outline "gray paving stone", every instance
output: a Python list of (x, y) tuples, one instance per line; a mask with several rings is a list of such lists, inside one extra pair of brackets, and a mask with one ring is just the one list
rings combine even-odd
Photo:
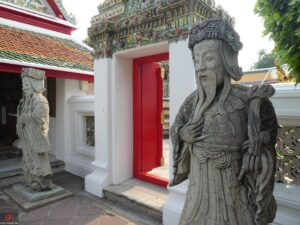
[(93, 201), (89, 198), (85, 196), (82, 196), (78, 195), (80, 196), (75, 196), (75, 198), (79, 201), (79, 205), (82, 206), (90, 205), (92, 202)]
[(100, 215), (92, 215), (88, 216), (82, 216), (78, 218), (74, 219), (74, 220), (72, 224), (73, 225), (96, 225), (100, 224), (99, 219), (98, 220), (99, 216)]
[(22, 221), (18, 224), (21, 225), (42, 225), (42, 221), (32, 220), (28, 220), (26, 221)]
[(77, 215), (79, 216), (96, 215), (101, 215), (105, 213), (105, 212), (102, 208), (91, 205), (87, 206), (80, 206), (77, 210)]
[(68, 218), (60, 218), (56, 219), (50, 219), (43, 221), (42, 225), (71, 225), (72, 223), (72, 219)]
[(62, 206), (53, 208), (51, 210), (49, 213), (49, 218), (71, 218), (75, 216), (76, 215), (76, 211), (78, 207), (78, 203), (74, 203), (73, 205)]
[(27, 213), (24, 213), (20, 214), (20, 219), (44, 219), (48, 217), (49, 210), (52, 209), (48, 206), (45, 206), (34, 210)]

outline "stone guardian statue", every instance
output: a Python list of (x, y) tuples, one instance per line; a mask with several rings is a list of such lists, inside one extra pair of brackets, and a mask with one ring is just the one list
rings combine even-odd
[(194, 64), (197, 88), (185, 99), (170, 130), (173, 147), (174, 174), (170, 186), (176, 185), (189, 178), (189, 185), (186, 195), (186, 199), (181, 216), (180, 225), (266, 225), (272, 222), (275, 217), (277, 207), (273, 194), (275, 177), (276, 157), (275, 147), (277, 136), (277, 121), (273, 106), (268, 98), (274, 94), (274, 88), (270, 85), (257, 85), (251, 87), (231, 84), (231, 79), (240, 80), (242, 72), (237, 59), (239, 51), (242, 47), (239, 36), (234, 29), (229, 19), (223, 16), (222, 18), (208, 20), (198, 23), (191, 29), (189, 37), (189, 46), (191, 50)]
[(49, 124), (49, 107), (47, 99), (42, 94), (44, 90), (44, 86), (45, 72), (43, 71), (31, 68), (24, 68), (22, 71), (23, 96), (17, 108), (17, 133), (20, 138), (23, 152), (22, 164), (24, 175), (24, 182), (34, 191), (43, 191), (51, 189), (52, 182), (51, 181), (52, 174), (48, 154), (50, 147), (48, 136)]

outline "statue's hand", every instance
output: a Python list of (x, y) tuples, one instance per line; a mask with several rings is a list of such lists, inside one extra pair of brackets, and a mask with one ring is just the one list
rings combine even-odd
[(201, 136), (201, 132), (203, 127), (203, 123), (201, 124), (187, 124), (182, 128), (181, 129), (179, 133), (180, 135), (181, 140), (187, 143), (192, 144), (200, 141), (207, 137), (207, 135), (205, 135)]
[(258, 155), (251, 154), (247, 152), (244, 156), (243, 159), (242, 167), (239, 175), (238, 180), (241, 181), (246, 173), (254, 173), (259, 172), (260, 169), (262, 165), (261, 164), (261, 159), (260, 155), (256, 156)]

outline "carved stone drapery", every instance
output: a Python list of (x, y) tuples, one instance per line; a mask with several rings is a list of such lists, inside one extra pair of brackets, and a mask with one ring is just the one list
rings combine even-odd
[(176, 41), (187, 38), (190, 29), (196, 21), (200, 21), (208, 17), (215, 12), (214, 8), (215, 4), (213, 0), (122, 0), (107, 0), (98, 6), (99, 14), (93, 17), (91, 21), (91, 26), (88, 30), (89, 38), (86, 43), (95, 49), (95, 58), (111, 57), (113, 53), (118, 51), (163, 41)]

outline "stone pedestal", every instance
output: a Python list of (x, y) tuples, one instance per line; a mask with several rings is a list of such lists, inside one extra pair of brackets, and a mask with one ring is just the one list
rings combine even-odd
[(72, 193), (59, 186), (52, 184), (51, 190), (41, 192), (37, 192), (33, 191), (27, 186), (22, 183), (21, 183), (13, 185), (11, 188), (5, 190), (5, 193), (13, 200), (23, 209), (26, 211), (29, 211), (33, 209), (38, 208), (47, 204), (57, 201), (61, 200), (70, 196), (72, 196)]

